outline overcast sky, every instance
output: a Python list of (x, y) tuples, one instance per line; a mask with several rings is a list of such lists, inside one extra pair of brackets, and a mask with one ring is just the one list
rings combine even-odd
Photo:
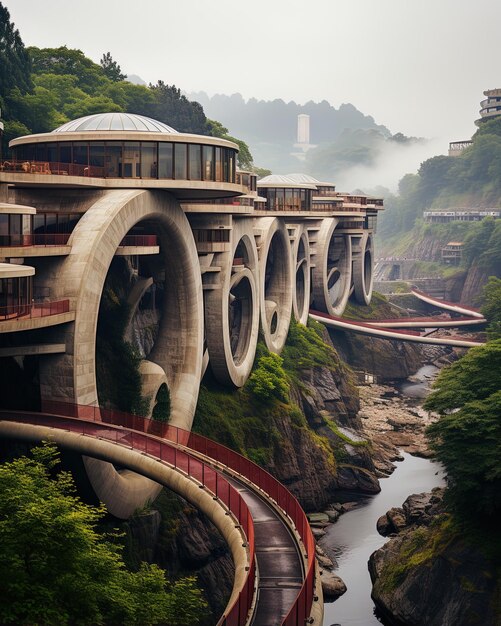
[(2, 0), (20, 31), (25, 44), (43, 47), (69, 46), (80, 49), (97, 62), (104, 51), (110, 51), (125, 73), (137, 74), (148, 82), (161, 79), (188, 92), (204, 90), (211, 94), (240, 92), (246, 98), (294, 100), (299, 103), (326, 99), (336, 107), (348, 101), (395, 132), (451, 140), (469, 138), (473, 132), (483, 90), (501, 86), (500, 40), (501, 0), (248, 0), (87, 0), (80, 2), (65, 0)]

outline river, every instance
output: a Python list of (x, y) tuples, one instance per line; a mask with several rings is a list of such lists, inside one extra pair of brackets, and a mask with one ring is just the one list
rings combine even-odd
[[(328, 554), (334, 554), (338, 563), (338, 569), (334, 572), (341, 577), (347, 586), (347, 592), (335, 602), (325, 604), (324, 619), (324, 626), (338, 625), (343, 626), (374, 626), (382, 623), (374, 614), (375, 608), (370, 595), (372, 587), (367, 565), (370, 554), (382, 546), (388, 539), (381, 536), (376, 529), (377, 519), (392, 507), (400, 506), (411, 493), (427, 492), (435, 487), (444, 485), (443, 472), (440, 465), (429, 460), (403, 453), (404, 460), (396, 465), (396, 469), (390, 477), (380, 480), (381, 492), (375, 496), (366, 499), (357, 508), (342, 515), (338, 522), (328, 527), (326, 536), (321, 539), (320, 544)], [(421, 398), (428, 394), (428, 378), (435, 372), (425, 366), (413, 377), (414, 383), (405, 383), (401, 387), (401, 393), (411, 399)]]

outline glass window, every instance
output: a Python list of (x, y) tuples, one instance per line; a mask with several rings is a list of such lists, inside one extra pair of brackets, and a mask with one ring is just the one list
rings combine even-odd
[(41, 143), (36, 145), (36, 156), (35, 160), (38, 161), (47, 161), (47, 144), (45, 143)]
[(107, 142), (105, 149), (105, 176), (115, 178), (122, 177), (122, 142)]
[(187, 144), (175, 143), (175, 157), (174, 161), (175, 169), (175, 179), (182, 180), (187, 180)]
[(122, 176), (125, 178), (140, 178), (140, 146), (139, 142), (124, 142), (122, 162)]
[(201, 146), (196, 144), (189, 144), (189, 176), (190, 180), (202, 180), (201, 159)]
[(216, 171), (215, 169), (216, 177), (216, 181), (220, 183), (223, 179), (222, 158), (222, 150), (220, 147), (216, 147), (215, 150), (215, 155)]
[(9, 234), (9, 215), (5, 214), (0, 214), (0, 236), (5, 236)]
[(58, 144), (56, 143), (49, 143), (51, 144), (47, 144), (47, 161), (51, 163), (57, 163), (59, 159), (58, 158)]
[(160, 142), (158, 146), (159, 168), (159, 178), (169, 179), (173, 178), (173, 143)]
[(204, 180), (213, 181), (215, 173), (214, 152), (214, 146), (203, 146), (203, 168)]
[(157, 152), (157, 144), (152, 142), (141, 142), (141, 178), (152, 178), (156, 179), (158, 175)]
[(83, 142), (73, 142), (73, 163), (81, 165), (88, 166), (88, 144)]
[(229, 152), (230, 152), (227, 148), (223, 148), (223, 181), (225, 182), (229, 182), (231, 177), (230, 162), (230, 156)]
[(89, 151), (89, 173), (91, 176), (102, 177), (104, 176), (104, 172), (105, 152), (104, 143), (91, 143)]
[(33, 232), (36, 233), (42, 233), (42, 235), (45, 231), (45, 216), (46, 215), (37, 213), (33, 217)]
[(61, 163), (71, 163), (72, 161), (72, 148), (71, 143), (66, 143), (68, 144), (60, 144), (59, 149), (59, 158)]
[(286, 210), (294, 210), (295, 206), (295, 202), (294, 191), (297, 191), (293, 189), (284, 189), (285, 193), (285, 198), (284, 205)]
[(57, 232), (57, 215), (55, 214), (48, 213), (45, 215), (46, 219), (46, 224), (45, 229), (47, 233), (50, 233)]
[(276, 189), (276, 203), (275, 210), (284, 210), (285, 194), (285, 190), (283, 189)]

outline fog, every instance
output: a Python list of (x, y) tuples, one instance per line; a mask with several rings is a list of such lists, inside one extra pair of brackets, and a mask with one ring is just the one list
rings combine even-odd
[(394, 194), (398, 189), (398, 182), (406, 173), (416, 173), (421, 163), (427, 159), (442, 154), (447, 154), (448, 146), (444, 148), (444, 141), (439, 139), (431, 139), (408, 145), (390, 141), (385, 142), (384, 147), (377, 157), (374, 164), (369, 166), (358, 165), (340, 172), (336, 177), (335, 183), (338, 190), (343, 191), (351, 191), (355, 189), (369, 190), (379, 186), (387, 187)]

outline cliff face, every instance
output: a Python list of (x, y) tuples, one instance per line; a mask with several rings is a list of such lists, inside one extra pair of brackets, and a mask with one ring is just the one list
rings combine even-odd
[(488, 280), (489, 276), (494, 275), (500, 276), (500, 268), (496, 268), (482, 267), (474, 264), (468, 271), (462, 287), (461, 293), (459, 297), (459, 301), (466, 304), (476, 304), (480, 301), (484, 287)]
[(422, 364), (423, 360), (422, 352), (419, 346), (413, 344), (389, 340), (384, 340), (342, 331), (330, 330), (330, 336), (343, 358), (349, 363), (352, 368), (373, 373), (381, 380), (393, 380), (404, 379), (416, 372)]
[(392, 509), (378, 521), (378, 530), (383, 534), (389, 534), (394, 538), (370, 556), (369, 569), (373, 585), (372, 597), (385, 621), (393, 626), (494, 626), (501, 623), (500, 588), (500, 576), (496, 564), (477, 546), (467, 542), (462, 534), (453, 529), (441, 503), (442, 490), (436, 490), (431, 494), (422, 494), (410, 496), (401, 508)]
[(209, 605), (212, 615), (207, 615), (207, 624), (215, 623), (224, 610), (233, 586), (234, 567), (230, 552), (223, 538), (207, 517), (191, 506), (185, 500), (171, 492), (164, 490), (149, 511), (142, 512), (122, 524), (126, 539), (126, 559), (132, 568), (138, 567), (141, 561), (157, 564), (167, 571), (169, 579), (195, 575)]

